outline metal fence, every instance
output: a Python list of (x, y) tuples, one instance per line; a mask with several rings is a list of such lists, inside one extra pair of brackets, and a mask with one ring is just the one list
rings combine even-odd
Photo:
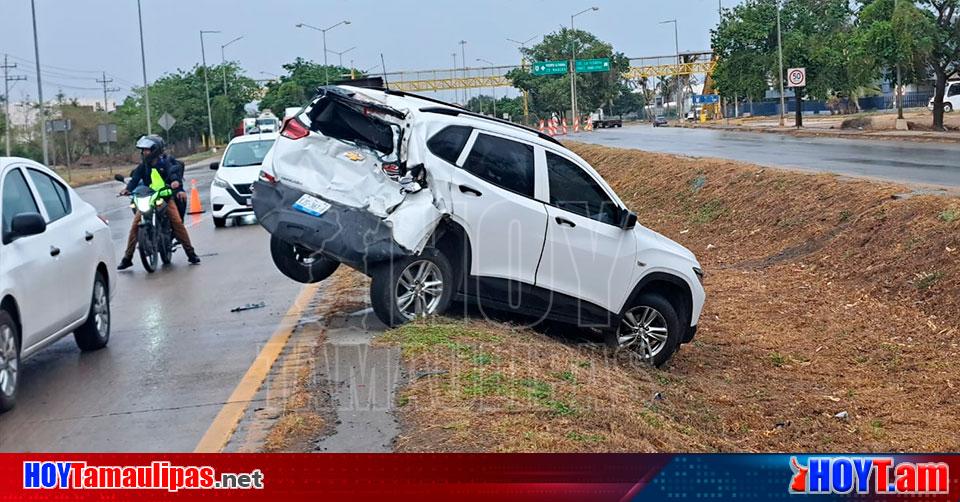
[[(804, 100), (803, 105), (803, 113), (820, 114), (841, 113), (845, 112), (852, 113), (858, 111), (846, 100), (842, 100), (832, 103), (816, 100)], [(759, 101), (751, 103), (742, 102), (739, 108), (740, 115), (749, 113), (753, 116), (775, 116), (780, 114), (780, 101)], [(859, 111), (895, 110), (896, 106), (896, 98), (894, 94), (858, 98)], [(903, 108), (917, 108), (926, 107), (933, 96), (933, 93), (908, 93), (903, 96)], [(786, 114), (795, 113), (796, 105), (792, 98), (786, 101)], [(731, 117), (735, 115), (735, 107), (731, 104), (727, 104), (725, 111), (726, 116)]]

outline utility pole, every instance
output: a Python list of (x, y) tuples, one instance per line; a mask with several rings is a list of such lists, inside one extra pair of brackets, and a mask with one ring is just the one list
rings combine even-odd
[[(526, 68), (526, 58), (524, 53), (525, 45), (538, 37), (534, 36), (523, 42), (508, 38), (507, 40), (521, 46), (521, 67), (525, 72)], [(523, 90), (524, 121), (524, 125), (530, 125), (529, 116), (528, 96), (526, 90)]]
[(42, 143), (43, 157), (44, 165), (49, 165), (47, 137), (46, 132), (46, 117), (43, 98), (39, 51), (37, 29), (35, 7), (35, 1), (31, 0), (31, 7), (35, 53), (35, 58), (37, 78), (39, 115)]
[(208, 124), (209, 130), (208, 145), (212, 149), (216, 143), (212, 120), (212, 112), (209, 89), (208, 74), (205, 58), (205, 52), (203, 35), (206, 34), (219, 33), (219, 31), (200, 30), (200, 36), (202, 56), (202, 62), (204, 74), (204, 78), (206, 98), (206, 104), (208, 112)]
[(141, 57), (143, 78), (145, 103), (147, 133), (148, 135), (152, 134), (151, 114), (149, 94), (149, 90), (145, 60), (145, 53), (143, 33), (142, 13), (140, 0), (137, 0), (140, 37), (141, 53)]
[[(457, 62), (457, 56), (456, 52), (452, 52), (451, 55), (453, 59), (453, 68), (451, 72), (451, 79), (455, 79), (457, 65), (456, 60)], [(459, 98), (459, 92), (455, 90), (454, 101)]]
[[(103, 85), (103, 110), (105, 117), (104, 125), (106, 125), (108, 121), (105, 119), (108, 115), (108, 92), (115, 92), (121, 90), (118, 88), (108, 88), (107, 85), (108, 83), (113, 82), (113, 79), (107, 79), (105, 73), (106, 72), (102, 72), (102, 80), (95, 80)], [(106, 146), (106, 152), (109, 156), (110, 150), (109, 134), (108, 136)]]
[(780, 1), (776, 0), (777, 27), (778, 55), (779, 68), (778, 77), (780, 93), (780, 103), (779, 126), (784, 128), (785, 122), (785, 103), (783, 81), (783, 62), (782, 47), (781, 26)]
[(5, 112), (5, 155), (9, 157), (11, 154), (11, 138), (10, 134), (11, 128), (10, 116), (9, 112), (10, 98), (9, 82), (14, 81), (22, 81), (26, 80), (26, 76), (9, 76), (9, 70), (17, 67), (17, 63), (9, 64), (7, 55), (5, 53), (4, 58), (4, 62), (2, 66), (4, 73), (4, 84), (5, 90), (4, 94)]
[(458, 42), (461, 47), (461, 62), (463, 66), (464, 88), (464, 106), (467, 107), (469, 98), (468, 95), (468, 90), (466, 86), (467, 70), (466, 60), (465, 55), (465, 46), (468, 41), (462, 40)]

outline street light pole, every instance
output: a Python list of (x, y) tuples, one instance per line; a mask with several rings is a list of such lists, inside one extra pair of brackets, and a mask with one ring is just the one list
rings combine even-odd
[(208, 34), (221, 33), (218, 31), (204, 30), (200, 30), (200, 36), (205, 87), (206, 99), (206, 103), (208, 114), (209, 140), (209, 146), (212, 146), (216, 144), (212, 120), (212, 111), (210, 99), (208, 76), (207, 66), (205, 59), (204, 34)]
[(144, 90), (146, 116), (147, 134), (152, 134), (151, 115), (149, 89), (147, 78), (147, 73), (145, 59), (145, 53), (143, 33), (141, 2), (137, 0), (138, 12), (139, 31), (140, 35), (141, 56)]
[(785, 111), (785, 104), (783, 80), (783, 61), (782, 48), (781, 25), (780, 0), (776, 0), (776, 7), (778, 51), (778, 59), (779, 71), (778, 76), (780, 95), (780, 103), (779, 126), (784, 128), (785, 124), (785, 119), (784, 115)]
[(224, 95), (227, 95), (227, 80), (226, 76), (225, 55), (225, 48), (230, 45), (242, 39), (243, 37), (242, 35), (222, 45), (221, 46), (222, 68), (223, 77), (224, 91)]
[(599, 10), (599, 7), (594, 6), (574, 14), (570, 16), (571, 35), (571, 57), (570, 70), (571, 92), (571, 121), (576, 120), (577, 115), (576, 76), (576, 42), (574, 28), (574, 18), (587, 12)]
[[(497, 115), (496, 112), (496, 87), (492, 85), (491, 89), (493, 98), (492, 112), (495, 119)], [(482, 62), (490, 65), (493, 67), (497, 66), (492, 62), (482, 58), (477, 58), (477, 62)], [(494, 67), (494, 73), (496, 70)], [(481, 102), (482, 105), (482, 99)]]
[(682, 124), (682, 116), (683, 100), (680, 75), (679, 75), (682, 65), (682, 61), (679, 49), (678, 36), (678, 24), (676, 19), (663, 21), (659, 24), (674, 24), (675, 30), (675, 47), (677, 56), (678, 70), (678, 74), (674, 76), (676, 83), (676, 102), (677, 120), (678, 124)]
[(329, 85), (329, 74), (327, 66), (328, 62), (327, 57), (326, 36), (326, 32), (338, 26), (351, 24), (350, 20), (344, 20), (326, 28), (320, 28), (304, 23), (298, 23), (295, 27), (302, 28), (309, 28), (322, 33), (323, 42), (324, 62), (325, 85)]
[(339, 65), (342, 69), (343, 67), (343, 58), (342, 60), (343, 55), (355, 49), (356, 49), (356, 47), (352, 47), (344, 51), (340, 52), (333, 50), (328, 51), (335, 54), (339, 55)]
[(41, 76), (36, 17), (34, 0), (31, 0), (31, 8), (33, 28), (34, 42), (38, 92), (39, 108), (39, 115), (41, 128), (41, 132), (43, 156), (44, 165), (49, 165), (48, 152), (48, 147), (46, 131), (46, 126)]
[(464, 89), (464, 105), (467, 106), (469, 98), (468, 95), (468, 90), (466, 86), (467, 70), (466, 60), (465, 55), (465, 46), (468, 41), (462, 40), (458, 42), (461, 47), (461, 61), (463, 65)]
[[(457, 65), (456, 60), (457, 62), (457, 56), (456, 52), (452, 52), (451, 55), (453, 59), (453, 68), (451, 72), (451, 80), (455, 78), (456, 71)], [(459, 98), (459, 94), (460, 93), (455, 90), (454, 101)]]

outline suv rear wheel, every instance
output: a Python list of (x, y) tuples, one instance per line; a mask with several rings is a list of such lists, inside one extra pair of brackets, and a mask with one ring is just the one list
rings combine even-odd
[(305, 284), (316, 283), (324, 280), (334, 273), (341, 263), (318, 252), (313, 252), (286, 242), (275, 236), (271, 236), (270, 246), (271, 256), (277, 269), (290, 279)]
[(443, 314), (450, 305), (454, 292), (454, 275), (452, 266), (446, 256), (434, 249), (425, 249), (420, 255), (403, 257), (377, 269), (372, 273), (371, 294), (371, 304), (376, 315), (386, 326), (395, 327), (420, 317)]
[(679, 346), (681, 335), (681, 323), (673, 305), (662, 296), (654, 293), (644, 293), (625, 307), (616, 330), (607, 333), (607, 345), (617, 351), (629, 351), (642, 361), (660, 367), (669, 360)]

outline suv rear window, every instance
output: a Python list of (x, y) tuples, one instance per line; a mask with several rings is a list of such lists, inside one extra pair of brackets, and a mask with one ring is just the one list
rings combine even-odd
[(429, 139), (427, 143), (428, 149), (436, 156), (452, 164), (456, 163), (471, 133), (472, 128), (465, 126), (448, 126)]
[(532, 146), (502, 138), (483, 134), (479, 134), (468, 157), (465, 162), (463, 169), (478, 177), (502, 188), (530, 198), (534, 197), (534, 150)]

